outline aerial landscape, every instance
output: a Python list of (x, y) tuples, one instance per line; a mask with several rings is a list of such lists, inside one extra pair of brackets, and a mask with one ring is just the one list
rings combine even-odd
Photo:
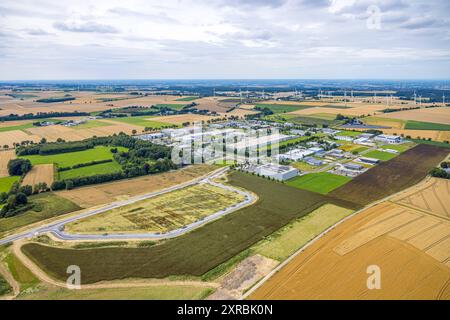
[[(450, 97), (449, 4), (443, 1), (302, 1), (168, 2), (164, 5), (132, 1), (123, 8), (106, 1), (77, 1), (66, 8), (55, 1), (7, 1), (0, 5), (3, 42), (0, 46), (0, 300), (203, 300), (232, 300), (247, 303), (285, 300), (450, 300)], [(353, 47), (353, 40), (342, 37), (342, 46), (334, 43), (334, 23), (360, 40), (360, 47)], [(304, 22), (296, 22), (293, 8), (311, 14)], [(245, 23), (249, 8), (253, 8), (258, 17), (252, 26)], [(428, 36), (441, 26), (445, 45)], [(378, 39), (399, 42), (397, 47), (384, 50)], [(328, 40), (317, 40), (329, 31)], [(405, 11), (418, 16), (403, 17)], [(321, 16), (324, 23), (314, 23)]]

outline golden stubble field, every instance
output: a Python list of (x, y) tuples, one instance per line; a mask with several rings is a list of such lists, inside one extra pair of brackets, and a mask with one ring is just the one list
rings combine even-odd
[(4, 151), (0, 151), (0, 178), (9, 176), (8, 170), (7, 166), (9, 161), (16, 158), (16, 155), (15, 150), (6, 150)]
[(383, 118), (405, 120), (410, 120), (427, 122), (436, 123), (446, 124), (450, 124), (450, 107), (436, 107), (434, 108), (426, 108), (410, 110), (388, 113), (383, 115)]
[[(421, 209), (424, 203), (403, 204), (408, 197), (420, 197), (413, 188), (392, 201), (384, 202), (364, 211), (338, 226), (302, 252), (252, 294), (250, 298), (255, 299), (450, 299), (450, 220), (438, 216), (443, 211), (439, 204), (435, 203), (426, 211)], [(381, 273), (381, 289), (369, 290), (367, 286), (368, 273), (367, 268), (372, 265), (379, 266)], [(432, 192), (436, 188), (445, 190), (446, 186), (436, 182), (430, 182), (417, 188), (422, 192)], [(437, 191), (439, 200), (433, 201), (448, 203), (448, 191)], [(433, 215), (426, 212), (433, 210)]]
[(73, 190), (57, 192), (57, 195), (61, 196), (77, 204), (82, 207), (86, 208), (113, 202), (113, 201), (124, 200), (134, 196), (149, 193), (189, 181), (202, 176), (218, 168), (207, 165), (193, 165), (180, 170), (159, 174), (124, 180), (92, 186), (78, 188)]
[(46, 183), (48, 187), (50, 187), (54, 180), (55, 172), (54, 165), (52, 164), (42, 164), (40, 165), (34, 165), (31, 171), (27, 174), (23, 180), (22, 185), (29, 185), (33, 187), (37, 184), (40, 183)]

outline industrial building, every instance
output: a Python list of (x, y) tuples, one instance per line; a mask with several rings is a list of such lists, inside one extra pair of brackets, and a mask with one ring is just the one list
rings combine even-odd
[(299, 172), (299, 170), (293, 167), (289, 166), (280, 165), (269, 163), (270, 164), (265, 164), (260, 166), (256, 168), (254, 172), (262, 176), (273, 178), (280, 181), (284, 181), (292, 178), (298, 176)]
[(398, 144), (403, 143), (403, 138), (399, 136), (391, 135), (383, 135), (383, 134), (375, 137), (374, 140), (377, 141), (390, 144)]

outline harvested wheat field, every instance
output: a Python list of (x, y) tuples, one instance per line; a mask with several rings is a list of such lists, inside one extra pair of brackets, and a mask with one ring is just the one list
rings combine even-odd
[(403, 120), (411, 120), (427, 122), (436, 123), (446, 124), (450, 124), (450, 107), (435, 107), (433, 108), (426, 108), (410, 110), (388, 113), (383, 115), (384, 118), (398, 119)]
[(141, 177), (127, 180), (117, 181), (113, 183), (107, 183), (99, 185), (79, 188), (73, 190), (57, 192), (57, 195), (61, 196), (75, 203), (80, 206), (85, 208), (108, 203), (118, 200), (123, 200), (135, 196), (160, 190), (175, 185), (189, 181), (202, 176), (218, 168), (206, 165), (193, 165), (180, 170), (159, 174)]
[(235, 116), (243, 118), (244, 117), (247, 115), (250, 115), (259, 113), (260, 112), (256, 111), (245, 109), (238, 108), (226, 113), (221, 113), (221, 116)]
[(33, 166), (32, 170), (26, 175), (22, 183), (22, 185), (28, 185), (33, 186), (39, 183), (45, 183), (50, 187), (54, 180), (54, 176), (55, 174), (54, 169), (54, 165), (52, 164), (40, 164), (42, 165), (37, 165)]
[[(333, 229), (297, 256), (251, 295), (250, 299), (450, 299), (450, 291), (448, 287), (450, 280), (450, 221), (389, 202), (385, 202), (364, 211)], [(367, 286), (368, 277), (367, 268), (373, 265), (379, 266), (381, 273), (381, 288), (369, 290)]]
[(236, 106), (239, 101), (239, 99), (235, 99), (231, 98), (227, 99), (210, 97), (206, 97), (196, 100), (195, 103), (197, 104), (196, 108), (200, 110), (205, 110), (214, 111), (220, 113), (221, 113), (225, 112), (231, 108)]
[(148, 119), (149, 121), (164, 122), (162, 123), (174, 124), (178, 125), (187, 122), (193, 123), (196, 122), (206, 121), (218, 118), (221, 118), (219, 117), (210, 116), (195, 114), (181, 114), (179, 115), (164, 116), (158, 117), (153, 117)]
[(9, 161), (16, 158), (16, 155), (15, 150), (6, 150), (4, 151), (0, 151), (0, 178), (9, 176), (8, 170), (7, 166)]
[(386, 107), (382, 105), (371, 104), (363, 105), (349, 104), (347, 108), (337, 108), (319, 107), (315, 107), (293, 111), (286, 114), (295, 115), (308, 115), (320, 113), (339, 114), (351, 116), (358, 116), (379, 114), (381, 110), (385, 109)]
[(431, 178), (423, 182), (391, 199), (393, 202), (418, 209), (435, 214), (442, 217), (450, 219), (450, 180), (447, 179)]
[(40, 141), (40, 137), (36, 135), (28, 134), (23, 131), (19, 130), (14, 130), (12, 131), (0, 132), (0, 147), (2, 147), (6, 145), (10, 148), (12, 148), (14, 144), (15, 143), (19, 144), (23, 141), (31, 141), (38, 142)]

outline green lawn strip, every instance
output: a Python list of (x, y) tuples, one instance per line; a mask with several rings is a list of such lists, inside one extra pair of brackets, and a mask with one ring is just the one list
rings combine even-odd
[[(64, 153), (52, 155), (36, 155), (24, 156), (23, 158), (29, 159), (33, 165), (44, 164), (55, 164), (61, 167), (70, 167), (77, 164), (87, 163), (96, 160), (100, 160), (113, 159), (113, 153), (110, 151), (112, 147), (104, 146), (97, 146), (97, 147), (81, 151)], [(126, 151), (126, 148), (116, 147), (120, 151)]]
[(9, 177), (4, 177), (0, 178), (0, 193), (4, 192), (8, 193), (14, 183), (15, 182), (20, 180), (20, 177), (18, 176), (7, 176)]
[(64, 214), (80, 210), (81, 208), (67, 199), (60, 197), (53, 193), (42, 193), (44, 194), (34, 195), (29, 197), (29, 201), (35, 205), (33, 209), (12, 217), (0, 219), (0, 234), (43, 220)]
[(450, 125), (448, 124), (435, 123), (425, 122), (418, 121), (408, 120), (406, 124), (405, 129), (416, 130), (431, 130), (446, 131), (450, 131)]
[(21, 292), (33, 287), (34, 287), (41, 282), (33, 275), (29, 269), (25, 267), (21, 261), (12, 253), (11, 253), (6, 256), (4, 260), (6, 263), (10, 272), (15, 280), (19, 283)]
[(390, 153), (377, 150), (374, 150), (364, 154), (365, 157), (373, 158), (378, 159), (383, 161), (387, 161), (397, 156), (399, 154)]
[(354, 209), (359, 207), (353, 203), (345, 202), (338, 199), (291, 187), (251, 175), (237, 172), (233, 172), (228, 179), (231, 184), (257, 193), (259, 198), (255, 204), (236, 211), (191, 232), (148, 248), (104, 248), (79, 250), (49, 247), (36, 244), (27, 244), (22, 247), (23, 252), (47, 272), (58, 279), (65, 280), (67, 276), (66, 271), (68, 265), (76, 264), (83, 270), (82, 283), (92, 283), (105, 280), (132, 278), (164, 278), (170, 276), (201, 276), (242, 252), (293, 220), (302, 217), (326, 203), (331, 203), (341, 206)]
[(299, 105), (281, 104), (255, 104), (255, 107), (263, 108), (267, 108), (269, 109), (276, 114), (277, 113), (286, 113), (295, 111), (300, 110), (311, 108), (312, 106)]
[(178, 111), (182, 109), (187, 105), (184, 104), (156, 104), (155, 107), (160, 108), (168, 108), (173, 110)]
[(450, 144), (447, 142), (433, 141), (418, 139), (408, 139), (418, 144), (432, 145), (434, 146), (446, 148), (450, 148)]
[(413, 143), (405, 142), (407, 143), (398, 144), (394, 144), (384, 145), (379, 148), (386, 149), (390, 149), (395, 150), (401, 152), (399, 153), (406, 151), (415, 146), (415, 143), (411, 142)]
[(329, 227), (351, 214), (353, 210), (327, 204), (307, 215), (292, 222), (269, 236), (264, 240), (252, 247), (252, 252), (261, 254), (265, 256), (282, 262), (296, 251)]
[(341, 109), (347, 109), (352, 108), (351, 106), (339, 105), (335, 105), (332, 104), (328, 105), (324, 105), (321, 107), (326, 108)]
[(111, 162), (94, 165), (78, 168), (60, 172), (58, 173), (59, 177), (59, 180), (69, 179), (79, 177), (85, 177), (94, 175), (99, 174), (104, 174), (122, 171), (121, 165), (115, 161)]
[(362, 134), (362, 132), (356, 131), (346, 131), (344, 130), (339, 132), (335, 135), (340, 136), (347, 136), (356, 137)]
[(177, 101), (191, 101), (199, 99), (199, 97), (197, 96), (187, 96), (189, 97), (185, 97), (177, 99), (175, 100)]
[(91, 289), (75, 290), (71, 290), (64, 288), (49, 286), (45, 288), (41, 288), (28, 294), (21, 294), (18, 299), (31, 300), (201, 300), (208, 296), (213, 290), (209, 288), (184, 285), (171, 285), (167, 286), (161, 285), (159, 286), (121, 288)]
[(322, 194), (326, 194), (350, 181), (351, 178), (330, 173), (326, 172), (321, 172), (317, 173), (312, 173), (301, 176), (296, 177), (291, 179), (287, 181), (287, 185), (297, 188), (311, 191), (316, 192)]
[(145, 127), (150, 127), (158, 129), (160, 128), (167, 127), (172, 127), (173, 125), (174, 124), (150, 120), (152, 116), (138, 116), (134, 117), (123, 117), (115, 118), (111, 119), (111, 121), (130, 124)]
[(34, 127), (32, 123), (27, 123), (25, 124), (12, 126), (6, 127), (0, 127), (0, 132), (5, 132), (17, 130), (25, 130)]
[(98, 127), (109, 126), (113, 125), (110, 123), (104, 122), (97, 120), (91, 120), (84, 123), (70, 128), (72, 128), (78, 130), (95, 128)]

